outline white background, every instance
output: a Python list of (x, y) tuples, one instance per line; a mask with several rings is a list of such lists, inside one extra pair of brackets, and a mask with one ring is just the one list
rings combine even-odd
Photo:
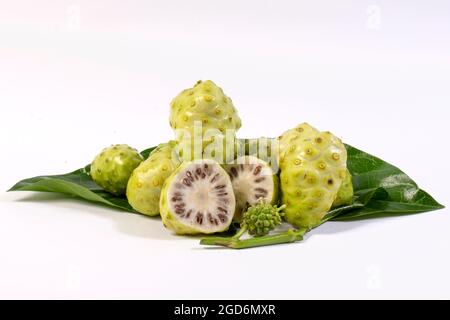
[[(35, 175), (67, 172), (87, 164), (100, 149), (113, 143), (127, 143), (141, 150), (172, 138), (168, 123), (169, 101), (181, 90), (192, 85), (199, 79), (213, 79), (233, 99), (243, 121), (240, 137), (275, 136), (304, 120), (323, 130), (331, 130), (347, 142), (399, 166), (444, 205), (448, 205), (449, 181), (450, 35), (450, 3), (446, 1), (364, 1), (356, 0), (334, 1), (214, 1), (210, 0), (174, 1), (48, 1), (10, 1), (0, 0), (0, 190), (6, 190), (18, 180)], [(0, 298), (218, 298), (450, 298), (450, 218), (447, 209), (415, 216), (350, 223), (329, 223), (312, 232), (303, 243), (239, 251), (201, 248), (197, 239), (174, 236), (164, 229), (160, 221), (52, 195), (2, 192), (0, 196)]]

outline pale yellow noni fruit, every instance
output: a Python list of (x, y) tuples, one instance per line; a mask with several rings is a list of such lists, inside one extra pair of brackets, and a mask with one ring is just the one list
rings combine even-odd
[(308, 124), (304, 123), (283, 134), (280, 138), (280, 167), (281, 171), (280, 180), (282, 196), (282, 202), (286, 204), (285, 213), (285, 219), (290, 223), (298, 227), (312, 228), (321, 223), (322, 219), (330, 209), (347, 174), (347, 152), (341, 140), (329, 132), (320, 132)]
[(141, 163), (133, 172), (129, 180), (126, 194), (129, 202), (133, 209), (140, 213), (147, 215), (154, 216), (159, 214), (159, 202), (162, 187), (165, 181), (179, 165), (179, 161), (174, 153), (174, 148), (176, 144), (173, 140), (168, 143), (160, 144), (150, 155), (148, 159)]

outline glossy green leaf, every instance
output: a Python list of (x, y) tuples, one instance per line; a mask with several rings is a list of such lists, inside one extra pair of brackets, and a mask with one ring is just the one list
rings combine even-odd
[(348, 167), (353, 177), (353, 183), (355, 192), (355, 196), (353, 205), (333, 210), (326, 216), (326, 220), (337, 220), (342, 221), (405, 215), (436, 210), (444, 207), (436, 201), (427, 193), (419, 188), (414, 181), (398, 168), (376, 157), (350, 146), (346, 145), (348, 153)]
[[(348, 145), (348, 168), (352, 174), (355, 193), (353, 204), (330, 211), (324, 220), (337, 220), (341, 221), (411, 214), (441, 209), (443, 207), (424, 191), (419, 189), (416, 183), (398, 168), (380, 159)], [(39, 191), (59, 193), (80, 198), (88, 201), (95, 202), (130, 212), (134, 212), (128, 203), (125, 197), (117, 197), (104, 191), (91, 180), (90, 174), (90, 165), (86, 167), (67, 174), (37, 177), (20, 181), (8, 191)], [(140, 153), (146, 159), (154, 148), (150, 148)]]
[[(125, 197), (119, 197), (111, 194), (105, 191), (92, 181), (90, 174), (90, 164), (84, 168), (79, 169), (73, 172), (67, 174), (46, 176), (40, 176), (23, 180), (14, 185), (9, 191), (34, 191), (58, 193), (79, 198), (87, 201), (99, 203), (129, 212), (135, 212), (131, 207)], [(149, 148), (140, 153), (146, 159), (154, 148)]]

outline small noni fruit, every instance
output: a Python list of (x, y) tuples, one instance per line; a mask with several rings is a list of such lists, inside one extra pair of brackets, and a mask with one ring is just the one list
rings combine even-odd
[(243, 156), (235, 160), (235, 163), (224, 166), (230, 177), (236, 199), (236, 210), (234, 218), (236, 221), (240, 221), (244, 212), (251, 206), (255, 205), (258, 203), (264, 203), (273, 205), (278, 203), (279, 197), (279, 178), (268, 163), (254, 156)]
[(214, 82), (209, 80), (205, 81), (198, 81), (193, 88), (186, 89), (173, 99), (171, 103), (170, 124), (175, 131), (180, 157), (186, 161), (197, 159), (213, 159), (221, 162), (225, 162), (234, 158), (238, 144), (235, 138), (235, 134), (241, 126), (241, 120), (238, 115), (237, 111), (232, 102)]
[(155, 216), (159, 214), (159, 205), (161, 189), (165, 181), (179, 165), (179, 161), (174, 152), (174, 147), (176, 143), (173, 141), (161, 144), (150, 154), (149, 158), (140, 164), (133, 172), (129, 180), (126, 194), (128, 201), (135, 211), (150, 216)]
[(352, 178), (351, 173), (347, 170), (345, 179), (344, 180), (339, 190), (336, 198), (334, 202), (333, 203), (332, 208), (348, 205), (352, 204), (353, 200), (354, 191), (352, 182)]
[(143, 160), (142, 156), (138, 152), (138, 151), (124, 144), (118, 144), (104, 149), (94, 160), (91, 165), (91, 176), (94, 182), (107, 191), (118, 196), (122, 195), (125, 193), (128, 181), (133, 171)]
[(279, 212), (284, 209), (284, 206), (280, 207), (262, 202), (261, 202), (251, 207), (244, 213), (243, 218), (241, 224), (241, 228), (246, 228), (249, 234), (255, 236), (263, 236), (268, 234), (272, 230), (276, 227), (281, 224), (281, 217), (283, 214)]
[(225, 170), (216, 162), (212, 160), (205, 159), (182, 163), (169, 178), (165, 181), (163, 189), (161, 193), (160, 208), (161, 215), (164, 226), (178, 234), (208, 234), (225, 231), (228, 229), (232, 221), (235, 210), (235, 198), (232, 185), (229, 177)]
[(281, 151), (280, 158), (282, 202), (286, 205), (285, 212), (285, 219), (290, 223), (298, 227), (312, 228), (320, 224), (322, 219), (330, 209), (347, 174), (346, 162), (347, 154), (345, 147), (339, 139), (329, 132), (320, 132), (308, 124), (304, 123), (289, 131), (279, 138)]

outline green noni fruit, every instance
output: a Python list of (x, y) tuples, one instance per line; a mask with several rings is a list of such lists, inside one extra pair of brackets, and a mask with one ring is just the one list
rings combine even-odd
[[(241, 121), (231, 99), (224, 94), (222, 89), (217, 86), (213, 81), (208, 80), (206, 81), (199, 81), (191, 88), (184, 90), (172, 100), (170, 112), (170, 125), (175, 131), (180, 157), (186, 161), (197, 159), (212, 159), (222, 162), (226, 162), (234, 158), (239, 148), (239, 142), (235, 139), (235, 134), (241, 126)], [(242, 155), (244, 152), (242, 145)]]
[(179, 165), (179, 161), (174, 152), (174, 147), (176, 143), (173, 140), (167, 143), (161, 144), (150, 154), (149, 158), (140, 164), (133, 172), (129, 180), (126, 194), (129, 203), (136, 211), (149, 216), (154, 216), (159, 214), (159, 205), (161, 190), (165, 181)]
[(91, 165), (91, 176), (94, 182), (96, 183), (105, 190), (111, 193), (119, 196), (125, 193), (128, 181), (134, 169), (144, 160), (137, 150), (130, 147), (124, 144), (118, 144), (104, 149), (94, 160)]
[(204, 128), (218, 128), (224, 135), (226, 129), (238, 130), (241, 126), (241, 121), (231, 99), (224, 94), (223, 90), (210, 80), (205, 81), (199, 81), (191, 88), (184, 90), (172, 100), (171, 105), (170, 120), (170, 124), (173, 129), (183, 129), (192, 130), (196, 121), (200, 121)]
[(281, 217), (283, 214), (279, 212), (284, 209), (284, 207), (280, 207), (262, 202), (260, 202), (253, 206), (249, 207), (247, 211), (244, 213), (243, 218), (241, 224), (241, 228), (246, 228), (249, 234), (255, 236), (263, 236), (268, 234), (272, 230), (276, 227), (281, 224)]
[(346, 162), (347, 154), (345, 147), (339, 139), (329, 132), (320, 132), (308, 124), (304, 123), (280, 136), (280, 147), (281, 151), (280, 158), (282, 202), (286, 205), (285, 212), (285, 219), (294, 226), (312, 228), (318, 225), (330, 209), (347, 174)]
[(352, 178), (351, 174), (347, 169), (346, 176), (337, 194), (337, 196), (335, 200), (332, 205), (332, 208), (348, 205), (352, 204), (353, 200), (354, 191), (352, 183)]

